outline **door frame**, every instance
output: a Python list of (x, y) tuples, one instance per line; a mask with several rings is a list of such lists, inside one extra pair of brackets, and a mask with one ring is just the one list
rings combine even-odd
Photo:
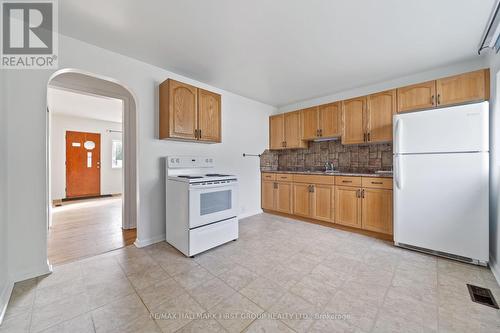
[[(78, 69), (66, 68), (55, 72), (49, 79), (47, 83), (47, 94), (49, 87), (92, 96), (107, 97), (123, 100), (123, 162), (122, 184), (123, 192), (122, 215), (122, 229), (132, 229), (137, 228), (137, 239), (139, 239), (139, 188), (138, 165), (138, 132), (137, 99), (134, 93), (126, 86), (117, 80)], [(47, 149), (46, 166), (47, 173), (46, 178), (47, 191), (46, 195), (47, 215), (47, 228), (51, 225), (51, 205), (50, 146), (50, 112), (47, 97), (46, 114), (46, 145)], [(73, 77), (71, 80), (65, 80), (65, 75)], [(74, 80), (74, 78), (81, 78), (81, 80)]]

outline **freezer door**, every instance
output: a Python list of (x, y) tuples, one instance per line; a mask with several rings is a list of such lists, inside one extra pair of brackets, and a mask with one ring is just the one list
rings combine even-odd
[(454, 153), (444, 154), (394, 155), (395, 170), (394, 181), (394, 238), (395, 242), (466, 257), (486, 262), (488, 261), (489, 238), (488, 219), (489, 199), (488, 195), (489, 183), (488, 153)]
[(488, 102), (479, 103), (403, 114), (394, 116), (393, 124), (394, 134), (394, 153), (425, 153), (456, 152), (489, 151), (489, 138), (488, 118), (489, 106)]

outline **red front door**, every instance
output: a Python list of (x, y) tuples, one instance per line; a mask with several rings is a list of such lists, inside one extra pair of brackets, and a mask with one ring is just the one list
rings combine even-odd
[(66, 133), (66, 197), (70, 198), (96, 196), (100, 195), (100, 133), (92, 133), (68, 131)]

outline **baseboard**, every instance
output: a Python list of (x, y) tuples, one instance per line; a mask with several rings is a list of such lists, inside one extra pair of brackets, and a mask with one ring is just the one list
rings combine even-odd
[(8, 281), (4, 287), (1, 291), (0, 296), (0, 325), (2, 324), (6, 311), (9, 300), (14, 286), (14, 282)]
[(36, 269), (28, 271), (22, 272), (18, 272), (14, 274), (11, 276), (11, 280), (15, 282), (23, 281), (29, 279), (45, 275), (52, 273), (52, 266), (47, 260), (47, 263)]
[(500, 285), (500, 267), (498, 262), (497, 262), (492, 254), (490, 254), (490, 258), (489, 265), (492, 272), (498, 284)]
[(147, 239), (142, 240), (138, 238), (136, 240), (134, 243), (135, 246), (139, 248), (145, 247), (150, 245), (164, 241), (165, 241), (165, 236), (163, 233), (162, 235), (158, 235), (154, 237)]
[(243, 219), (263, 213), (263, 211), (264, 210), (260, 209), (259, 210), (251, 212), (247, 212), (243, 213), (238, 216), (238, 219)]

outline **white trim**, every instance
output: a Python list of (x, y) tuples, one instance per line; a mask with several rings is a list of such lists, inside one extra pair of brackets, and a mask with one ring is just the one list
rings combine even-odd
[(23, 272), (19, 272), (12, 276), (11, 275), (11, 279), (14, 283), (41, 276), (49, 274), (51, 274), (53, 271), (52, 265), (47, 261), (48, 262), (37, 269), (32, 270)]
[(148, 239), (142, 240), (141, 241), (138, 237), (134, 243), (134, 245), (138, 248), (146, 247), (147, 246), (164, 241), (165, 241), (166, 237), (165, 234), (161, 234), (163, 235), (158, 235)]
[(490, 252), (490, 258), (489, 265), (492, 272), (498, 284), (500, 285), (500, 268), (499, 264), (496, 260), (494, 256)]
[(263, 210), (261, 209), (258, 210), (253, 212), (247, 212), (239, 215), (238, 218), (239, 220), (244, 219), (253, 216), (258, 215), (263, 213)]
[(14, 286), (14, 282), (8, 281), (2, 291), (0, 295), (0, 326), (2, 323), (6, 312), (7, 306)]

